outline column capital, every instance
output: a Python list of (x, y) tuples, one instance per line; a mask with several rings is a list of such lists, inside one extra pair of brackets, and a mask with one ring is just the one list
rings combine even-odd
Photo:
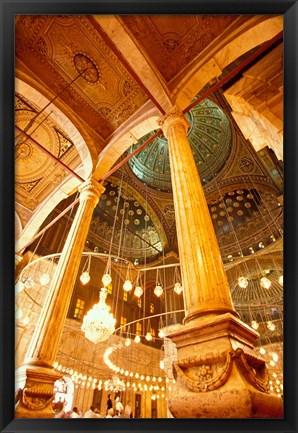
[(182, 112), (182, 110), (176, 105), (174, 105), (171, 110), (159, 119), (157, 123), (163, 131), (167, 139), (168, 137), (168, 132), (171, 127), (175, 125), (180, 125), (184, 127), (185, 128), (185, 132), (187, 132), (190, 125), (189, 121), (187, 120)]
[(105, 190), (105, 188), (102, 183), (98, 183), (95, 179), (91, 178), (88, 178), (85, 182), (80, 185), (78, 189), (79, 189), (80, 195), (80, 200), (92, 199), (95, 201), (95, 205), (101, 195)]

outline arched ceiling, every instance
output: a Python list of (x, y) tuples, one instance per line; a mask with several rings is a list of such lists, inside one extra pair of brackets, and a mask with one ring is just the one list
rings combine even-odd
[(125, 25), (132, 37), (137, 40), (141, 49), (151, 60), (160, 74), (168, 83), (172, 80), (199, 55), (203, 55), (204, 50), (211, 50), (218, 37), (222, 37), (223, 33), (240, 17), (237, 15), (222, 15), (218, 16), (206, 15), (191, 15), (173, 16), (171, 20), (167, 20), (167, 16), (160, 15), (136, 16), (127, 15), (119, 17)]
[[(82, 143), (74, 139), (66, 132), (65, 128), (55, 121), (54, 118), (45, 113), (40, 114), (41, 107), (37, 105), (29, 99), (25, 98), (22, 94), (17, 93), (15, 100), (15, 133), (16, 137), (15, 154), (15, 174), (16, 196), (18, 203), (25, 207), (32, 212), (36, 209), (51, 192), (65, 181), (71, 171), (81, 169), (83, 165), (82, 159), (82, 151), (79, 147)], [(32, 124), (35, 128), (30, 130), (30, 135), (28, 130)], [(85, 152), (86, 162), (88, 159), (88, 155), (85, 148)], [(69, 171), (64, 169), (69, 167)]]
[[(21, 15), (16, 18), (16, 76), (42, 93), (52, 105), (59, 108), (81, 134), (81, 141), (88, 145), (93, 165), (98, 164), (96, 179), (101, 178), (126, 150), (137, 148), (154, 130), (156, 119), (170, 108), (178, 96), (186, 107), (204, 88), (209, 89), (225, 72), (225, 67), (275, 35), (280, 31), (281, 21), (278, 17), (254, 16), (120, 16), (91, 16), (61, 15), (55, 16)], [(257, 217), (255, 203), (247, 197), (253, 189), (259, 192), (259, 182), (267, 185), (272, 194), (275, 187), (266, 172), (254, 161), (244, 140), (239, 145), (239, 131), (232, 121), (228, 105), (223, 95), (220, 91), (216, 97), (212, 94), (191, 109), (187, 116), (191, 125), (188, 134), (202, 182), (217, 188), (217, 179), (221, 181), (220, 187), (225, 189), (217, 204), (209, 202), (213, 222), (223, 248), (233, 244), (234, 230), (242, 230), (244, 240), (251, 229), (248, 224), (254, 225)], [(174, 208), (171, 193), (170, 173), (166, 139), (162, 135), (128, 162), (132, 170), (125, 169), (125, 181), (149, 202), (157, 219), (150, 220), (158, 236), (150, 238), (151, 248), (160, 242), (177, 253)], [(17, 170), (18, 193), (17, 200), (23, 213), (28, 212), (23, 221), (28, 222), (29, 217), (53, 192), (53, 185), (60, 186), (64, 170), (53, 179), (51, 163), (32, 146), (34, 140), (70, 165), (67, 155), (76, 149), (72, 146), (63, 151), (62, 143), (74, 142), (67, 130), (51, 131), (45, 119), (41, 126), (33, 121), (29, 139), (22, 148), (17, 143), (16, 152), (17, 161), (21, 162)], [(134, 204), (141, 201), (129, 189), (129, 217), (125, 218), (127, 231), (136, 233), (145, 229)], [(32, 113), (19, 110), (17, 120), (21, 129), (26, 128), (36, 113), (44, 108), (44, 103), (32, 108)], [(109, 194), (115, 187), (108, 186), (105, 199), (99, 200), (104, 213), (113, 208)], [(246, 200), (235, 200), (230, 207), (225, 201), (240, 189), (247, 189)], [(250, 38), (246, 49), (245, 33), (253, 34), (254, 27), (261, 28), (265, 31)], [(249, 171), (244, 172), (234, 161), (244, 160), (250, 163)], [(219, 215), (222, 210), (212, 211), (211, 207), (219, 206), (221, 200), (227, 209), (226, 216)], [(262, 240), (258, 234), (266, 225), (264, 218), (257, 235), (258, 243)], [(18, 96), (30, 102), (30, 92)], [(254, 178), (247, 188), (242, 187), (250, 176)], [(35, 176), (36, 165), (40, 168), (41, 176)], [(224, 168), (229, 161), (229, 174)], [(236, 226), (231, 230), (231, 217)], [(35, 190), (35, 202), (30, 201)], [(47, 214), (44, 208), (41, 222)], [(161, 235), (161, 225), (167, 237)]]

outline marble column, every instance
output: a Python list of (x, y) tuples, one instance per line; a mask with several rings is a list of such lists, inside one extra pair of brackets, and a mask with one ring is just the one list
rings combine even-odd
[(89, 179), (79, 187), (80, 197), (80, 202), (66, 241), (43, 307), (38, 321), (23, 364), (16, 372), (16, 386), (22, 389), (22, 397), (16, 406), (16, 417), (27, 418), (46, 418), (55, 416), (51, 406), (53, 396), (53, 383), (62, 376), (54, 371), (53, 367), (71, 298), (75, 282), (94, 209), (105, 188), (93, 179)]
[(186, 314), (183, 327), (167, 336), (176, 344), (178, 359), (173, 364), (173, 370), (176, 380), (168, 399), (169, 407), (174, 417), (183, 418), (247, 418), (282, 417), (282, 403), (279, 398), (269, 394), (268, 372), (264, 361), (254, 350), (253, 344), (259, 336), (257, 332), (241, 321), (233, 306), (229, 288), (216, 237), (198, 172), (187, 137), (189, 123), (176, 105), (170, 112), (160, 119), (159, 123), (168, 141), (177, 234)]

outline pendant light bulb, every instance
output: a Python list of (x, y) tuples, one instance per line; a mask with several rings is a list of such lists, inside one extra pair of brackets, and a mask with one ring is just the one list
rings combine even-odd
[(44, 273), (40, 278), (40, 284), (43, 286), (49, 283), (50, 279), (50, 275), (48, 273)]
[(248, 284), (248, 281), (246, 277), (240, 276), (238, 279), (238, 283), (239, 287), (244, 288), (244, 289), (247, 288)]
[(134, 295), (139, 298), (142, 296), (143, 292), (143, 290), (141, 286), (137, 286), (134, 291)]
[(110, 275), (107, 273), (103, 275), (102, 280), (103, 283), (106, 288), (112, 281), (112, 279), (111, 275)]
[(266, 277), (262, 277), (260, 280), (260, 284), (263, 288), (268, 289), (271, 287), (271, 281)]
[(158, 297), (160, 297), (163, 293), (163, 289), (161, 285), (157, 284), (154, 290), (154, 294)]
[(87, 284), (90, 280), (90, 275), (88, 271), (86, 271), (82, 273), (80, 277), (80, 280), (83, 285)]
[(129, 292), (132, 288), (132, 284), (130, 280), (125, 280), (124, 284), (123, 285), (123, 289), (127, 292)]
[(252, 328), (256, 330), (259, 328), (259, 324), (256, 322), (258, 321), (252, 320), (251, 325)]
[(183, 289), (183, 288), (180, 282), (176, 282), (178, 283), (175, 283), (174, 287), (174, 291), (179, 295), (182, 293)]

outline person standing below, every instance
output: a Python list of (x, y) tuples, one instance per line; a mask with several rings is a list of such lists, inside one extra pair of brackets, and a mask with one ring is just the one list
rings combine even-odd
[(117, 397), (116, 400), (115, 407), (116, 415), (120, 415), (121, 414), (123, 410), (123, 406), (121, 402), (119, 397)]
[(106, 418), (113, 418), (114, 416), (114, 410), (115, 409), (112, 408), (108, 409), (108, 412)]
[(124, 417), (127, 418), (132, 418), (132, 409), (130, 403), (130, 401), (128, 401), (124, 409)]
[(107, 414), (109, 410), (109, 409), (113, 408), (113, 404), (111, 399), (110, 394), (108, 394), (107, 405)]
[(94, 411), (95, 408), (94, 405), (91, 405), (89, 410), (85, 412), (84, 417), (85, 418), (99, 418), (99, 417)]
[(80, 418), (80, 416), (78, 412), (79, 412), (77, 407), (73, 407), (72, 413), (70, 414), (69, 418)]

